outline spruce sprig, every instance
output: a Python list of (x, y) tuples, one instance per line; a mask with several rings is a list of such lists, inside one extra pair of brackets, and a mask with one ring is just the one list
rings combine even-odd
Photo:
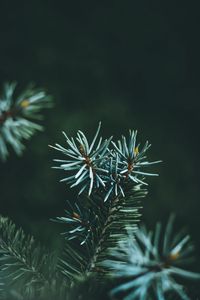
[[(119, 238), (122, 239), (126, 236), (126, 225), (136, 230), (139, 219), (141, 205), (138, 199), (145, 196), (147, 191), (143, 188), (144, 180), (144, 175), (158, 175), (138, 171), (145, 166), (155, 164), (160, 161), (148, 162), (145, 155), (150, 146), (147, 142), (140, 152), (136, 142), (136, 132), (130, 130), (128, 140), (124, 137), (118, 143), (118, 147), (112, 140), (112, 145), (110, 144), (112, 137), (103, 142), (101, 137), (97, 142), (101, 124), (100, 122), (95, 136), (90, 145), (84, 133), (78, 130), (76, 141), (65, 134), (68, 148), (59, 145), (51, 146), (68, 157), (66, 160), (56, 159), (60, 166), (55, 168), (61, 169), (66, 173), (65, 178), (61, 180), (66, 182), (73, 187), (80, 185), (80, 190), (78, 200), (75, 205), (71, 204), (70, 210), (66, 211), (66, 216), (57, 218), (57, 220), (66, 224), (65, 236), (68, 241), (66, 247), (71, 247), (74, 249), (73, 254), (70, 253), (70, 257), (74, 256), (73, 260), (75, 262), (73, 266), (69, 266), (68, 274), (72, 273), (72, 268), (74, 271), (74, 275), (79, 274), (80, 269), (83, 275), (92, 272), (104, 273), (106, 271), (99, 268), (99, 262), (105, 259), (106, 250), (115, 246)], [(76, 253), (76, 249), (82, 244), (82, 250)], [(62, 261), (66, 268), (69, 263)], [(82, 261), (80, 252), (85, 257)], [(79, 263), (77, 266), (77, 257), (79, 257)], [(96, 149), (94, 144), (97, 143)], [(82, 267), (78, 269), (78, 265)]]
[(110, 147), (111, 137), (102, 141), (102, 137), (98, 138), (101, 126), (101, 122), (100, 122), (95, 135), (91, 143), (89, 143), (84, 133), (79, 130), (75, 141), (73, 137), (70, 138), (63, 132), (66, 139), (67, 148), (56, 143), (55, 146), (50, 146), (65, 155), (68, 159), (54, 159), (54, 161), (58, 163), (59, 166), (53, 167), (64, 171), (65, 177), (60, 181), (69, 184), (71, 188), (74, 187), (80, 186), (79, 195), (84, 192), (87, 192), (89, 196), (96, 193), (97, 191), (105, 194), (104, 202), (110, 198), (120, 196), (125, 197), (125, 190), (130, 190), (131, 187), (139, 183), (148, 184), (143, 180), (145, 176), (157, 176), (158, 174), (143, 172), (142, 168), (162, 162), (159, 161), (150, 162), (146, 160), (146, 152), (151, 146), (147, 141), (140, 152), (139, 148), (140, 144), (136, 144), (136, 138), (137, 132), (130, 130), (128, 140), (122, 135), (122, 141), (118, 141), (118, 146), (112, 141), (113, 147)]
[(39, 89), (35, 89), (33, 85), (30, 85), (23, 91), (19, 95), (15, 96), (16, 84), (15, 82), (11, 83), (6, 83), (3, 88), (0, 98), (0, 159), (4, 161), (6, 160), (9, 154), (9, 147), (11, 146), (17, 155), (21, 155), (25, 147), (23, 142), (31, 137), (35, 132), (43, 130), (43, 126), (31, 120), (41, 120), (43, 117), (40, 112), (45, 108), (48, 108), (52, 106), (52, 97), (46, 94), (45, 90)]

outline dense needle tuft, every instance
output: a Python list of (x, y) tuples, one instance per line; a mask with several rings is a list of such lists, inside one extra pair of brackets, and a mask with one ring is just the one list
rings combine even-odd
[(70, 184), (70, 188), (80, 186), (79, 195), (86, 191), (89, 197), (93, 192), (101, 191), (104, 196), (104, 201), (106, 201), (114, 196), (117, 197), (125, 197), (127, 189), (138, 184), (147, 184), (144, 180), (145, 176), (156, 176), (159, 174), (144, 172), (143, 168), (160, 162), (161, 161), (150, 162), (146, 161), (146, 153), (151, 145), (146, 142), (143, 148), (139, 151), (139, 146), (136, 142), (137, 131), (129, 131), (129, 136), (128, 141), (123, 135), (121, 141), (118, 141), (118, 145), (113, 141), (111, 137), (102, 141), (102, 138), (98, 138), (101, 125), (101, 122), (100, 122), (96, 133), (90, 145), (84, 133), (79, 130), (77, 134), (76, 139), (70, 138), (63, 132), (66, 139), (67, 148), (57, 144), (51, 147), (61, 152), (69, 158), (67, 160), (55, 159), (55, 161), (61, 165), (57, 167), (53, 167), (66, 171), (66, 177), (61, 180)]
[(144, 184), (148, 184), (142, 180), (141, 177), (148, 176), (158, 176), (158, 174), (146, 172), (142, 170), (145, 167), (161, 162), (160, 160), (158, 161), (150, 162), (146, 160), (146, 154), (147, 150), (152, 146), (147, 141), (140, 151), (140, 144), (137, 144), (136, 139), (137, 135), (137, 131), (129, 130), (129, 136), (128, 141), (126, 137), (122, 135), (122, 137), (120, 141), (119, 139), (117, 144), (113, 141), (112, 140), (113, 147), (114, 145), (115, 152), (110, 152), (115, 154), (113, 155), (116, 156), (116, 152), (118, 154), (119, 158), (119, 164), (121, 168), (120, 173), (124, 178), (129, 179), (136, 183), (140, 183)]
[(69, 158), (66, 160), (55, 159), (56, 162), (61, 163), (59, 167), (54, 167), (61, 169), (70, 173), (70, 175), (61, 180), (66, 182), (73, 187), (81, 185), (79, 193), (80, 194), (86, 190), (90, 196), (93, 189), (101, 186), (105, 186), (104, 182), (101, 177), (108, 172), (103, 166), (103, 164), (107, 157), (107, 150), (110, 143), (112, 137), (102, 142), (102, 138), (97, 139), (100, 131), (101, 123), (99, 123), (96, 133), (90, 145), (84, 133), (80, 129), (77, 133), (76, 140), (70, 138), (63, 132), (65, 137), (68, 148), (65, 148), (59, 144), (55, 144), (55, 146), (50, 146), (59, 151), (60, 151)]

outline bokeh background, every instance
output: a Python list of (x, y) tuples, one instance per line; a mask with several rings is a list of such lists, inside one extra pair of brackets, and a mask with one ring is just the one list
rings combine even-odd
[(149, 193), (143, 204), (143, 221), (152, 228), (157, 220), (165, 221), (171, 211), (176, 212), (178, 225), (187, 227), (196, 245), (196, 256), (200, 254), (200, 187), (199, 183), (200, 175), (199, 161), (200, 151), (199, 125), (200, 121), (200, 8), (199, 1), (180, 1), (176, 0), (160, 1), (49, 1), (0, 1), (0, 83), (12, 80), (18, 80), (20, 89), (32, 81), (48, 90), (54, 96), (55, 108), (45, 112), (45, 132), (37, 134), (28, 144), (23, 156), (19, 159), (13, 152), (7, 162), (0, 164), (0, 214), (8, 216), (49, 247), (54, 247), (60, 243), (58, 225), (48, 220), (57, 216), (62, 216), (66, 201), (76, 197), (76, 190), (71, 190), (63, 183), (58, 183), (64, 174), (51, 168), (53, 164), (52, 159), (59, 155), (47, 146), (56, 142), (64, 144), (63, 130), (71, 136), (79, 129), (87, 132), (90, 138), (95, 133), (99, 120), (103, 121), (102, 134), (105, 138), (113, 134), (117, 139), (122, 134), (126, 134), (129, 128), (138, 129), (140, 142), (144, 142), (148, 139), (153, 145), (149, 153), (149, 160), (163, 159), (163, 163), (154, 167), (161, 177), (149, 179)]

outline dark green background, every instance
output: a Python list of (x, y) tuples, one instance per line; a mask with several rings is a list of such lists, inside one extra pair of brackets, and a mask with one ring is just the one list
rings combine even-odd
[(57, 241), (58, 231), (57, 224), (49, 222), (49, 218), (63, 215), (66, 200), (76, 197), (76, 190), (71, 191), (62, 183), (57, 182), (64, 176), (61, 172), (51, 169), (52, 159), (58, 156), (56, 152), (46, 146), (55, 142), (65, 143), (60, 131), (64, 130), (70, 135), (82, 128), (91, 138), (95, 131), (99, 120), (103, 121), (102, 135), (106, 137), (112, 134), (117, 138), (130, 128), (139, 130), (139, 140), (143, 142), (147, 139), (152, 143), (152, 148), (149, 152), (149, 160), (162, 159), (163, 163), (153, 168), (160, 173), (160, 178), (150, 178), (149, 195), (144, 201), (143, 221), (151, 227), (159, 220), (165, 220), (171, 211), (176, 212), (179, 226), (186, 225), (194, 240), (197, 247), (197, 257), (200, 250), (200, 217), (199, 156), (200, 148), (199, 133), (200, 111), (200, 12), (199, 1), (178, 1), (174, 0), (162, 1), (42, 1), (0, 1), (0, 81), (15, 80), (19, 81), (19, 87), (23, 87), (31, 81), (47, 89), (55, 97), (55, 107), (45, 113), (45, 132), (37, 134), (27, 145), (23, 158), (17, 158), (13, 152), (8, 161), (0, 164), (0, 205), (1, 213), (8, 216), (52, 248)]

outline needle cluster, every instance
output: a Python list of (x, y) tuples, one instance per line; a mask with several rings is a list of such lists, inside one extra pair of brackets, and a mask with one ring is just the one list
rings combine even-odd
[(17, 96), (15, 94), (16, 87), (16, 83), (15, 82), (11, 83), (6, 83), (3, 88), (0, 98), (0, 159), (4, 161), (6, 160), (9, 154), (9, 147), (11, 146), (17, 155), (21, 155), (25, 147), (23, 142), (31, 137), (35, 132), (44, 130), (42, 126), (33, 120), (41, 120), (42, 116), (40, 113), (41, 110), (52, 106), (52, 99), (44, 90), (40, 89), (36, 89), (31, 85), (29, 86)]

